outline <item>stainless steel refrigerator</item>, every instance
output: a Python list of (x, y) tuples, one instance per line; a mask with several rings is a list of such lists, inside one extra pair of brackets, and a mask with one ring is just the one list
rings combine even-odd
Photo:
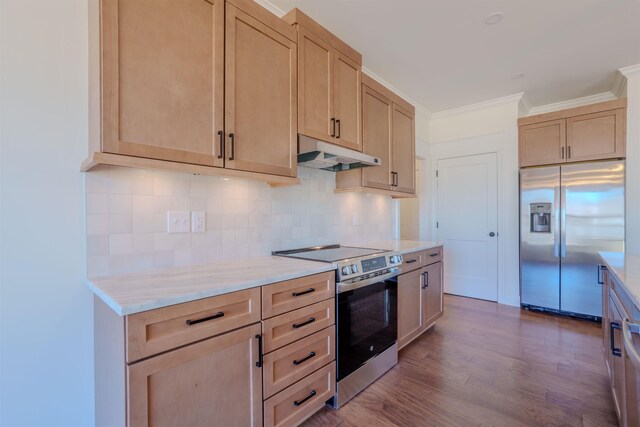
[(520, 268), (521, 302), (523, 307), (548, 310), (592, 318), (602, 318), (601, 305), (602, 291), (598, 276), (599, 251), (624, 251), (624, 161), (607, 161), (525, 169), (520, 170)]

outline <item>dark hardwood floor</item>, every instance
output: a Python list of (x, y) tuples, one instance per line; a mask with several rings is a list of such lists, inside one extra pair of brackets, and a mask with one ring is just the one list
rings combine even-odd
[(400, 352), (398, 365), (337, 411), (325, 408), (308, 420), (304, 426), (536, 426), (617, 426), (601, 348), (601, 324), (521, 310), (517, 308), (483, 301), (445, 295), (445, 314), (436, 325)]

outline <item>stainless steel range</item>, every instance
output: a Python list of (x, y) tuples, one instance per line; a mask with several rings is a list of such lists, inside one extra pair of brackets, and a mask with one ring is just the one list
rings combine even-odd
[(330, 263), (336, 266), (337, 379), (337, 391), (331, 403), (336, 409), (347, 402), (397, 363), (397, 277), (401, 272), (402, 256), (399, 252), (377, 249), (332, 245), (292, 250), (272, 252), (276, 255)]

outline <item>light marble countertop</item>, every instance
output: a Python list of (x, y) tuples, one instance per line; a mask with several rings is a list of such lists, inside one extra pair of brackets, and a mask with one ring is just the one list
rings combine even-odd
[(352, 246), (359, 246), (371, 248), (398, 251), (402, 254), (410, 253), (412, 252), (434, 248), (442, 245), (441, 243), (430, 241), (404, 240), (388, 240), (384, 241), (380, 241), (357, 245)]
[[(192, 266), (88, 279), (88, 285), (92, 291), (119, 315), (127, 315), (232, 292), (332, 270), (334, 265), (327, 263), (275, 256), (264, 257), (213, 264)], [(403, 254), (438, 247), (439, 243), (427, 241), (399, 240), (389, 240), (351, 245), (354, 246), (398, 251)]]
[(631, 255), (620, 252), (600, 252), (600, 255), (607, 267), (624, 287), (636, 306), (640, 311), (640, 255)]
[(291, 279), (333, 270), (332, 264), (274, 256), (264, 257), (206, 265), (201, 265), (90, 279), (87, 286), (119, 315), (127, 315), (172, 305)]

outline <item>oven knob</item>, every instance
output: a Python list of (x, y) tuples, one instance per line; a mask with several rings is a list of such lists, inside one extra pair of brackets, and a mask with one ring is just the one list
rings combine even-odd
[(346, 266), (342, 267), (342, 274), (345, 275), (349, 275), (351, 272), (351, 270), (349, 266)]
[(396, 255), (392, 255), (390, 258), (390, 262), (393, 263), (397, 263), (398, 261), (398, 257)]
[(351, 267), (351, 273), (355, 274), (356, 273), (358, 272), (358, 266), (356, 264), (352, 264)]

